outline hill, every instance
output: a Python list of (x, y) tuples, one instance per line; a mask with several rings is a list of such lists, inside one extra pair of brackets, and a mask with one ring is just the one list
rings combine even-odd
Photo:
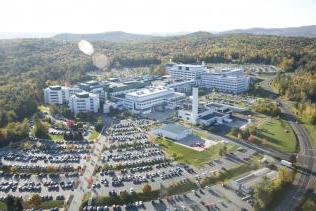
[(120, 42), (139, 41), (146, 40), (154, 38), (155, 37), (150, 35), (136, 34), (128, 33), (120, 31), (112, 31), (114, 32), (109, 32), (90, 34), (74, 34), (68, 33), (58, 34), (53, 37), (54, 39), (70, 41), (74, 41), (85, 40), (94, 41), (96, 40), (114, 42)]
[(222, 32), (219, 32), (219, 34), (245, 34), (264, 35), (268, 35), (287, 36), (293, 36), (312, 37), (316, 37), (316, 25), (313, 25), (309, 26), (294, 27), (284, 28), (256, 28), (244, 29), (240, 29), (230, 30)]

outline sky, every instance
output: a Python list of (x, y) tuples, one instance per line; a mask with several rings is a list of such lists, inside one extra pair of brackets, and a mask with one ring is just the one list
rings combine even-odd
[(260, 27), (269, 28), (299, 26), (316, 24), (316, 0), (0, 0), (0, 32), (26, 32), (49, 33), (97, 33), (109, 31), (123, 31), (133, 33), (142, 33), (146, 34), (161, 33), (191, 32), (196, 31), (222, 31), (232, 29), (242, 29), (254, 27)]

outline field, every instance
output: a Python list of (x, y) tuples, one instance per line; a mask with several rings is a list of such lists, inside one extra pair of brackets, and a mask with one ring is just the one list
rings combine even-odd
[(292, 129), (289, 124), (285, 121), (280, 119), (270, 118), (268, 120), (258, 128), (259, 133), (257, 135), (258, 139), (257, 142), (258, 144), (262, 144), (261, 140), (265, 139), (267, 142), (263, 144), (266, 146), (282, 152), (291, 153), (295, 152), (297, 150), (296, 145), (297, 143), (295, 135)]
[(227, 144), (221, 143), (209, 148), (209, 149), (202, 151), (197, 151), (180, 145), (170, 140), (166, 139), (160, 139), (162, 138), (158, 139), (158, 143), (162, 146), (169, 156), (173, 157), (176, 161), (182, 163), (187, 163), (196, 166), (201, 166), (209, 162), (210, 161), (219, 157), (219, 150), (225, 146), (223, 145), (226, 145), (228, 153), (237, 150), (238, 146), (231, 144)]
[(300, 117), (298, 110), (294, 107), (294, 103), (290, 101), (286, 101), (288, 107), (290, 108), (291, 112), (295, 114), (297, 119), (299, 119), (300, 123), (304, 124), (303, 125), (306, 129), (309, 134), (311, 139), (312, 139), (312, 144), (313, 148), (316, 148), (316, 125), (309, 124), (301, 115)]

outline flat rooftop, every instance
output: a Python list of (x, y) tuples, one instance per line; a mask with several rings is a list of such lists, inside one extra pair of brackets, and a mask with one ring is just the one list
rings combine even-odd
[(163, 130), (173, 133), (181, 133), (189, 129), (179, 124), (167, 124), (165, 125), (160, 129)]
[(169, 89), (165, 87), (161, 86), (159, 87), (154, 87), (141, 89), (133, 92), (127, 93), (126, 96), (128, 95), (129, 96), (134, 96), (139, 97), (148, 96), (154, 94), (161, 93), (167, 91), (169, 91)]
[(196, 64), (198, 65), (192, 64), (177, 64), (173, 66), (189, 67), (202, 68), (206, 68), (206, 66), (202, 65), (200, 65)]
[(213, 112), (213, 113), (206, 115), (200, 118), (200, 119), (205, 120), (206, 120), (216, 117), (223, 117), (224, 115), (224, 114), (216, 112)]
[(62, 87), (58, 85), (53, 85), (55, 86), (49, 86), (49, 89), (54, 90), (61, 90)]

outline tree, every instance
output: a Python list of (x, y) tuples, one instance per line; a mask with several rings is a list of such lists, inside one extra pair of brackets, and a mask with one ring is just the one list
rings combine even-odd
[(104, 122), (102, 118), (100, 116), (97, 120), (96, 125), (95, 123), (95, 127), (96, 131), (101, 132), (102, 129), (104, 125)]
[(143, 193), (147, 194), (151, 192), (152, 189), (150, 185), (146, 183), (143, 188), (143, 190), (142, 188)]
[(230, 132), (233, 136), (237, 137), (240, 131), (239, 128), (234, 127), (230, 129)]
[(223, 147), (223, 152), (226, 156), (227, 152), (227, 146), (225, 144)]
[(261, 141), (262, 144), (265, 145), (268, 143), (267, 139), (265, 138), (264, 137)]
[(29, 199), (28, 204), (33, 208), (38, 209), (40, 207), (41, 203), (41, 197), (37, 194), (33, 194), (31, 198)]
[(278, 177), (282, 185), (291, 183), (293, 181), (294, 177), (293, 173), (291, 171), (284, 167), (280, 167), (282, 168), (279, 168), (278, 175)]
[(256, 140), (256, 137), (254, 135), (250, 135), (248, 138), (248, 141), (252, 143)]
[(222, 156), (224, 155), (224, 151), (223, 148), (220, 148), (219, 151), (219, 156), (223, 157)]
[(249, 134), (254, 135), (256, 134), (257, 128), (255, 125), (251, 124), (252, 125), (249, 125), (247, 129), (248, 129), (249, 133)]
[(38, 121), (35, 121), (34, 134), (36, 137), (41, 138), (48, 138), (48, 125), (40, 120), (36, 120)]
[(255, 209), (258, 210), (266, 210), (267, 207), (270, 203), (273, 198), (273, 194), (276, 189), (273, 188), (276, 188), (272, 185), (271, 181), (268, 180), (267, 177), (262, 178), (264, 179), (262, 183), (261, 184), (256, 186), (254, 190), (255, 205)]
[(126, 190), (125, 191), (121, 191), (120, 194), (120, 196), (121, 200), (125, 203), (129, 203), (131, 198), (131, 195), (129, 194), (128, 193)]
[(49, 106), (49, 110), (51, 115), (56, 115), (59, 111), (57, 105), (53, 104), (50, 104)]
[(5, 204), (6, 204), (8, 210), (13, 210), (14, 209), (15, 199), (12, 195), (8, 195), (5, 200)]
[(12, 195), (8, 195), (5, 200), (5, 205), (6, 203), (7, 210), (12, 211), (21, 211), (23, 210), (22, 201), (20, 198), (14, 197)]

